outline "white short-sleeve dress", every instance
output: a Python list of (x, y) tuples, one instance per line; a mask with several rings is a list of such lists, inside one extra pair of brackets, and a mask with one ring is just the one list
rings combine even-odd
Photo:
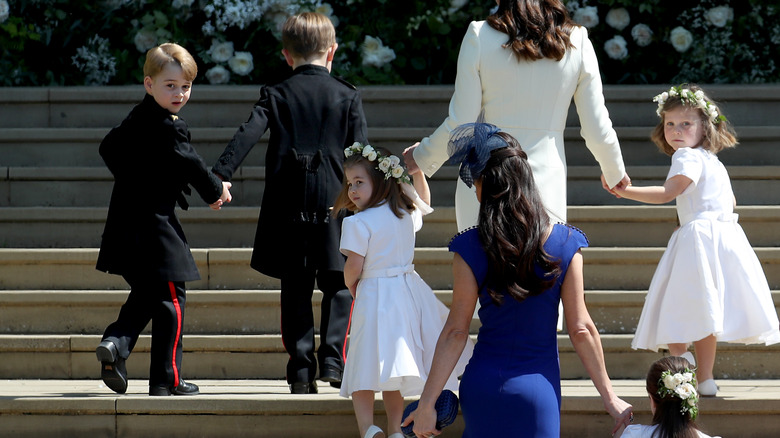
[[(342, 252), (350, 251), (365, 257), (363, 269), (358, 286), (351, 319), (349, 344), (340, 395), (346, 397), (359, 390), (385, 391), (399, 390), (404, 397), (421, 394), (430, 369), (437, 341), (448, 314), (448, 309), (437, 299), (432, 290), (414, 270), (413, 262), (416, 231), (422, 227), (422, 214), (417, 210), (397, 218), (386, 203), (344, 218), (340, 247)], [(455, 391), (458, 387), (457, 377), (462, 373), (473, 349), (473, 344), (469, 341), (454, 372), (450, 377), (445, 388)]]
[(651, 282), (632, 345), (634, 349), (656, 350), (667, 347), (669, 343), (689, 343), (715, 334), (717, 341), (748, 344), (761, 343), (768, 345), (780, 342), (780, 335), (778, 319), (766, 278), (760, 263), (734, 213), (734, 196), (727, 171), (716, 155), (701, 147), (679, 149), (674, 153), (668, 179), (680, 174), (690, 178), (692, 182), (676, 200), (677, 212), (681, 225), (672, 235)]
[[(620, 438), (654, 438), (654, 434), (658, 426), (656, 425), (631, 425), (626, 428)], [(696, 431), (699, 438), (721, 438), (716, 436), (711, 437), (708, 435), (700, 431)]]

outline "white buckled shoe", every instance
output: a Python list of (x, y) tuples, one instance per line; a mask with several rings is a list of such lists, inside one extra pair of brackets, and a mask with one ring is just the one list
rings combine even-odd
[(700, 396), (707, 397), (712, 397), (716, 395), (719, 389), (719, 388), (714, 379), (709, 379), (702, 382), (698, 384), (698, 391)]
[(366, 432), (364, 436), (364, 438), (385, 438), (385, 435), (383, 431), (378, 427), (374, 425), (371, 425)]

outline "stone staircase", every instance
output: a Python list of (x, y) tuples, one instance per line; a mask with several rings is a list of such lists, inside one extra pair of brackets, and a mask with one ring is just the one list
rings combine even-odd
[[(128, 292), (122, 279), (93, 269), (113, 179), (96, 152), (100, 140), (143, 97), (140, 87), (0, 88), (0, 426), (0, 436), (84, 436), (131, 437), (152, 436), (166, 424), (173, 424), (178, 436), (354, 436), (356, 428), (350, 402), (323, 385), (319, 396), (290, 396), (283, 381), (286, 358), (279, 334), (279, 282), (251, 270), (248, 265), (263, 185), (266, 138), (261, 141), (234, 178), (234, 202), (218, 213), (196, 203), (180, 215), (203, 280), (189, 283), (183, 375), (201, 385), (205, 395), (191, 398), (151, 399), (145, 396), (149, 348), (149, 336), (143, 335), (127, 367), (132, 381), (128, 396), (117, 396), (101, 384), (94, 349), (105, 326), (113, 321)], [(639, 421), (650, 421), (642, 380), (649, 364), (663, 354), (630, 350), (630, 343), (650, 279), (675, 224), (674, 206), (646, 206), (612, 197), (600, 189), (598, 168), (579, 137), (578, 119), (572, 108), (566, 133), (569, 174), (569, 221), (586, 232), (592, 246), (585, 250), (586, 300), (602, 336), (608, 368), (620, 395), (635, 405)], [(720, 154), (730, 173), (739, 205), (740, 221), (764, 266), (776, 303), (780, 307), (780, 159), (780, 130), (772, 116), (780, 111), (780, 86), (710, 86), (737, 129), (742, 144)], [(719, 398), (702, 400), (702, 423), (721, 436), (771, 437), (780, 425), (780, 347), (721, 345), (715, 370), (723, 388)], [(362, 89), (371, 142), (397, 152), (433, 131), (446, 114), (452, 87), (376, 87)], [(621, 142), (628, 171), (636, 184), (660, 184), (665, 177), (669, 161), (647, 140), (655, 119), (652, 97), (660, 86), (609, 86), (604, 93)], [(210, 164), (216, 159), (257, 98), (258, 88), (198, 86), (182, 115), (190, 124), (194, 145)], [(431, 179), (434, 208), (417, 239), (415, 267), (446, 305), (451, 298), (451, 256), (446, 249), (447, 240), (456, 232), (453, 204), (456, 169), (444, 168)], [(559, 336), (564, 393), (562, 436), (603, 436), (612, 424), (567, 338)], [(442, 436), (457, 436), (462, 424), (457, 423)]]

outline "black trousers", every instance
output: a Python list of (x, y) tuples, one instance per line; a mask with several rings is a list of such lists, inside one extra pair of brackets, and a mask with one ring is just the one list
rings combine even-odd
[(132, 278), (125, 276), (125, 280), (129, 283), (131, 290), (126, 301), (121, 308), (117, 320), (106, 328), (103, 339), (114, 342), (121, 357), (127, 359), (134, 348), (140, 334), (151, 320), (152, 323), (151, 336), (151, 357), (149, 377), (149, 385), (177, 386), (180, 378), (182, 355), (182, 332), (186, 294), (184, 282), (153, 281), (137, 278)]
[[(323, 271), (305, 270), (294, 275), (285, 276), (281, 280), (281, 318), (282, 340), (289, 357), (286, 372), (287, 383), (314, 381), (317, 373), (317, 364), (321, 368), (326, 365), (333, 366), (342, 371), (346, 354), (346, 340), (352, 304), (352, 298), (345, 285), (342, 271)], [(312, 307), (312, 301), (315, 279), (319, 289), (323, 294), (321, 309), (320, 334), (320, 343), (315, 360), (315, 346), (314, 319)]]

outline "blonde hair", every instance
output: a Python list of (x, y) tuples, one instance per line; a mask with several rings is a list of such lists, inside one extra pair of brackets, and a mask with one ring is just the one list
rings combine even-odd
[[(670, 96), (659, 110), (660, 121), (651, 134), (651, 139), (656, 146), (664, 153), (669, 156), (673, 155), (675, 150), (666, 140), (664, 135), (665, 113), (672, 110), (685, 106), (698, 112), (702, 126), (704, 131), (703, 136), (702, 147), (715, 154), (724, 149), (736, 146), (738, 142), (735, 131), (727, 119), (718, 119), (718, 123), (714, 123), (702, 107), (688, 105), (685, 100), (679, 96)], [(693, 92), (701, 91), (703, 97), (718, 114), (722, 114), (718, 104), (713, 100), (697, 85), (691, 84), (686, 87)]]
[[(386, 178), (385, 174), (377, 166), (376, 161), (371, 161), (358, 153), (345, 159), (343, 166), (345, 172), (342, 187), (333, 207), (333, 215), (337, 216), (343, 209), (354, 212), (360, 210), (348, 196), (349, 186), (346, 176), (346, 170), (353, 167), (362, 166), (366, 171), (371, 180), (373, 192), (364, 209), (372, 208), (387, 202), (394, 215), (400, 219), (403, 215), (403, 211), (410, 212), (414, 210), (415, 206), (411, 198), (402, 191), (400, 184), (396, 178)], [(376, 150), (386, 156), (390, 156), (389, 151), (383, 148), (377, 148)]]
[(181, 67), (185, 79), (191, 82), (196, 78), (198, 69), (197, 64), (192, 56), (186, 49), (179, 45), (174, 43), (164, 43), (147, 51), (146, 58), (143, 69), (144, 76), (154, 77), (160, 73), (169, 64), (175, 64)]
[(329, 18), (322, 14), (313, 12), (303, 12), (303, 13), (289, 17), (284, 24), (282, 30), (282, 47), (293, 55), (307, 60), (314, 56), (325, 53), (336, 41), (335, 34), (335, 29)]

